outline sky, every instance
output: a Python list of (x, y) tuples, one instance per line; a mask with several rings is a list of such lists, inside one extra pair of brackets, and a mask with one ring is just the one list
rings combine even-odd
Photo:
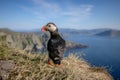
[(9, 28), (15, 30), (26, 30), (39, 29), (43, 26), (47, 24), (49, 22), (54, 22), (57, 26), (59, 28), (79, 29), (89, 29), (106, 28), (119, 29), (120, 31), (120, 0), (0, 0), (0, 28)]

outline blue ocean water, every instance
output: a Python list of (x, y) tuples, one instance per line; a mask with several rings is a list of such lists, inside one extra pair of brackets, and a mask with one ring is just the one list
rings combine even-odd
[(109, 37), (93, 36), (77, 35), (71, 34), (70, 36), (65, 39), (69, 40), (82, 44), (88, 45), (88, 48), (82, 49), (75, 49), (68, 51), (71, 52), (81, 52), (85, 54), (86, 55), (82, 57), (89, 63), (94, 66), (102, 67), (106, 67), (106, 68), (114, 78), (115, 80), (119, 80), (120, 78), (120, 37)]

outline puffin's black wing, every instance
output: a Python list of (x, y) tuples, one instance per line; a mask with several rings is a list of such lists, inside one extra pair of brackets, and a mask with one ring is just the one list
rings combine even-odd
[(55, 61), (59, 60), (60, 62), (62, 58), (64, 53), (66, 44), (65, 45), (65, 40), (63, 39), (58, 35), (57, 37), (53, 38), (51, 38), (48, 42), (47, 48), (49, 53), (49, 57), (56, 63)]

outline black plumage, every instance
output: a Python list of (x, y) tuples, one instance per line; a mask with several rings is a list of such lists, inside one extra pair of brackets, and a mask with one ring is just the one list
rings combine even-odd
[(49, 41), (48, 42), (47, 47), (49, 54), (50, 59), (52, 59), (55, 64), (61, 64), (61, 61), (63, 57), (63, 54), (65, 50), (65, 39), (64, 41), (58, 33), (51, 33), (51, 37)]
[[(58, 29), (54, 23), (49, 23), (44, 27), (42, 28), (43, 32), (45, 29), (45, 31), (49, 31), (50, 33), (50, 38), (47, 44), (47, 48), (49, 55), (48, 53), (49, 56), (48, 63), (51, 64), (50, 61), (51, 59), (55, 65), (60, 65), (61, 64), (61, 60), (62, 60), (65, 49), (66, 43), (65, 45), (65, 40), (59, 35), (58, 30)], [(52, 30), (53, 29), (55, 30)]]

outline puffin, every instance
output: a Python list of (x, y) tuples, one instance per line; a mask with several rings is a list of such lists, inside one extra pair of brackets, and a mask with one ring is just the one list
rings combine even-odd
[(45, 26), (43, 26), (41, 30), (43, 31), (41, 32), (48, 31), (50, 34), (50, 39), (49, 39), (47, 44), (48, 56), (48, 64), (54, 66), (52, 65), (59, 66), (61, 65), (61, 62), (63, 58), (64, 53), (66, 49), (66, 44), (65, 40), (61, 37), (58, 31), (58, 27), (52, 22), (47, 23)]

